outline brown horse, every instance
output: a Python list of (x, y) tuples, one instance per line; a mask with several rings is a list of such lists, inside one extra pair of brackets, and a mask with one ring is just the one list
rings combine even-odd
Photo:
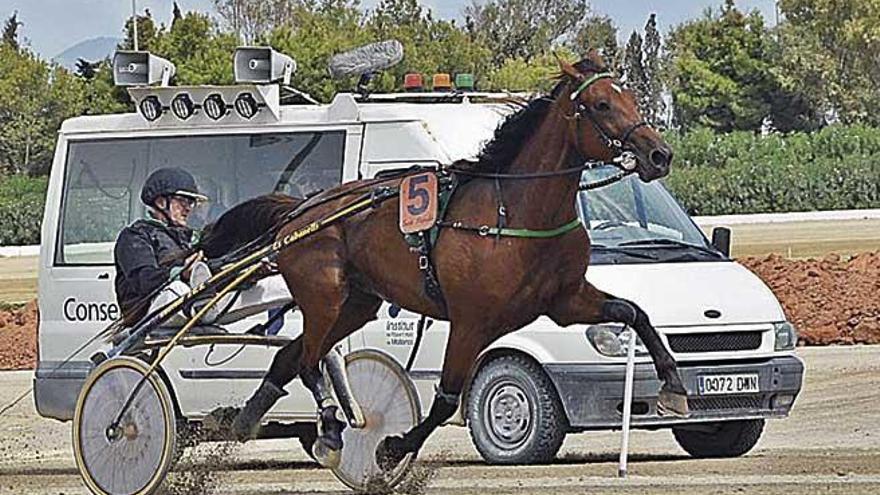
[[(546, 315), (562, 326), (620, 321), (633, 327), (652, 356), (658, 377), (663, 381), (658, 404), (661, 410), (687, 414), (686, 394), (675, 363), (645, 313), (635, 304), (600, 291), (584, 279), (591, 251), (587, 232), (579, 228), (554, 237), (540, 239), (482, 236), (465, 229), (443, 228), (431, 255), (444, 299), (431, 298), (426, 291), (417, 258), (398, 230), (399, 215), (397, 202), (390, 200), (333, 224), (279, 252), (278, 266), (305, 319), (304, 335), (278, 351), (261, 385), (234, 420), (232, 429), (243, 438), (251, 434), (263, 415), (285, 393), (282, 388), (299, 374), (318, 400), (321, 422), (320, 441), (330, 451), (342, 448), (341, 431), (344, 425), (335, 419), (335, 406), (330, 405), (317, 365), (337, 343), (375, 318), (383, 299), (415, 312), (452, 323), (439, 388), (427, 418), (404, 435), (385, 438), (376, 452), (383, 467), (394, 467), (407, 453), (418, 451), (432, 431), (455, 413), (462, 390), (480, 353), (496, 339)], [(593, 54), (574, 65), (560, 62), (562, 73), (550, 97), (536, 99), (506, 120), (475, 164), (457, 163), (459, 182), (445, 219), (473, 226), (497, 224), (500, 203), (505, 205), (507, 226), (548, 231), (576, 220), (575, 202), (580, 173), (565, 173), (589, 159), (611, 161), (626, 152), (636, 157), (635, 170), (645, 182), (667, 175), (673, 153), (658, 133), (643, 123), (632, 95), (612, 81), (599, 57)], [(342, 196), (307, 209), (278, 232), (278, 239), (347, 205), (351, 198)], [(322, 195), (345, 193), (363, 185), (358, 182), (343, 185)], [(512, 175), (530, 175), (529, 180), (510, 180)], [(505, 174), (488, 180), (477, 174)], [(383, 185), (398, 186), (399, 178), (386, 181)]]

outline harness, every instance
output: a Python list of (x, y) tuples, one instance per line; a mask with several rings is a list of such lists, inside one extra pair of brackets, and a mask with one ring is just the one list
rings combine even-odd
[[(581, 173), (597, 164), (584, 160), (582, 165), (555, 171), (515, 174), (496, 172), (481, 172), (458, 168), (454, 166), (443, 168), (437, 173), (440, 185), (438, 192), (438, 220), (429, 230), (403, 235), (411, 250), (419, 254), (418, 266), (423, 275), (425, 292), (439, 305), (445, 315), (447, 307), (431, 255), (442, 227), (475, 233), (482, 237), (494, 237), (497, 242), (502, 237), (548, 239), (565, 235), (582, 225), (578, 216), (558, 227), (547, 229), (512, 228), (506, 226), (507, 209), (504, 203), (501, 184), (503, 180), (522, 180), (548, 178)], [(599, 121), (589, 107), (579, 99), (580, 94), (599, 80), (614, 78), (610, 72), (602, 72), (585, 79), (569, 97), (575, 104), (575, 111), (570, 118), (575, 120), (577, 127), (576, 138), (578, 142), (576, 148), (580, 154), (581, 123), (584, 117), (588, 119), (604, 144), (615, 153), (615, 161), (621, 162), (624, 169), (621, 173), (592, 183), (579, 185), (577, 190), (588, 190), (609, 185), (620, 180), (634, 171), (634, 155), (626, 148), (633, 133), (638, 129), (649, 125), (644, 121), (639, 121), (627, 128), (619, 138), (615, 138)], [(460, 221), (446, 221), (445, 214), (452, 197), (460, 182), (455, 175), (494, 180), (497, 209), (496, 225), (467, 225)], [(420, 340), (423, 325), (420, 324), (416, 342)]]
[[(595, 165), (593, 161), (556, 171), (515, 174), (479, 172), (455, 167), (442, 167), (438, 172), (438, 219), (430, 228), (406, 236), (406, 241), (419, 256), (419, 268), (423, 274), (426, 293), (436, 301), (445, 315), (447, 307), (431, 256), (441, 228), (449, 228), (471, 232), (484, 237), (492, 236), (498, 239), (505, 237), (547, 239), (562, 236), (578, 228), (580, 222), (577, 217), (558, 227), (546, 229), (511, 228), (506, 226), (506, 210), (501, 193), (501, 185), (503, 180), (536, 179), (580, 173)], [(378, 184), (392, 179), (423, 172), (419, 167), (368, 181), (355, 188), (310, 198), (289, 215), (282, 223), (287, 223), (309, 209), (341, 197), (351, 195), (369, 189), (348, 205), (285, 236), (272, 242), (262, 237), (246, 247), (248, 251), (236, 253), (234, 261), (224, 266), (208, 280), (185, 295), (144, 317), (109, 353), (110, 357), (129, 351), (144, 340), (147, 334), (187, 304), (207, 291), (222, 286), (221, 290), (179, 331), (153, 363), (149, 375), (180, 338), (224, 295), (256, 273), (263, 259), (274, 261), (280, 251), (292, 244), (321, 230), (330, 225), (364, 211), (375, 208), (385, 201), (400, 195), (399, 187), (383, 186)], [(494, 179), (498, 205), (496, 226), (483, 225), (477, 226), (466, 225), (459, 221), (445, 221), (445, 214), (460, 181), (457, 176)], [(647, 124), (639, 122), (630, 127), (619, 139), (614, 139), (583, 103), (578, 102), (574, 117), (580, 125), (583, 116), (587, 117), (607, 146), (620, 157), (627, 153), (626, 146), (633, 131)], [(621, 179), (633, 171), (626, 168), (621, 174), (589, 184), (580, 184), (578, 190), (586, 190), (605, 186)], [(584, 81), (571, 96), (572, 100), (598, 80), (611, 77), (607, 72), (592, 76)], [(418, 330), (420, 335), (425, 326), (421, 323)]]

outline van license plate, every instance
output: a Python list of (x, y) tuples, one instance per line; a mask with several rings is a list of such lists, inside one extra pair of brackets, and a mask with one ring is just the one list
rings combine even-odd
[(759, 379), (758, 374), (737, 374), (733, 375), (707, 375), (699, 376), (699, 394), (704, 395), (727, 394), (752, 393), (759, 392)]

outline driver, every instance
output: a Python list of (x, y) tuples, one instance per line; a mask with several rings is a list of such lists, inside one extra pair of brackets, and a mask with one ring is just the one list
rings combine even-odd
[[(207, 197), (200, 193), (191, 174), (181, 168), (163, 168), (155, 171), (148, 177), (142, 189), (140, 198), (148, 208), (148, 218), (137, 220), (119, 233), (114, 249), (116, 272), (115, 286), (117, 299), (126, 323), (134, 323), (147, 314), (147, 301), (152, 298), (149, 307), (150, 312), (190, 291), (190, 285), (195, 286), (211, 275), (201, 253), (195, 252), (184, 259), (184, 255), (192, 249), (195, 233), (188, 225), (189, 216), (199, 202), (207, 201)], [(165, 324), (181, 324), (187, 320), (178, 313)], [(164, 285), (163, 289), (155, 294)]]

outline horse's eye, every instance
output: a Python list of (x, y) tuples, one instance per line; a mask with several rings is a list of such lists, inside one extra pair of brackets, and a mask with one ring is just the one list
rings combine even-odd
[(608, 102), (603, 100), (604, 101), (600, 101), (595, 105), (596, 111), (601, 112), (606, 112), (610, 110), (610, 106)]

